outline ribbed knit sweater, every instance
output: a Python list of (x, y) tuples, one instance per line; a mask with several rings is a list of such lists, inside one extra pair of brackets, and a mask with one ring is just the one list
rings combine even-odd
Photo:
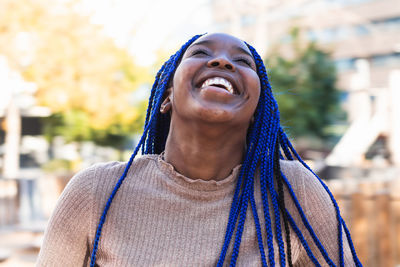
[[(104, 224), (98, 250), (96, 263), (100, 266), (215, 266), (220, 253), (224, 238), (231, 204), (240, 166), (235, 167), (229, 176), (219, 181), (194, 180), (177, 173), (171, 165), (163, 160), (160, 155), (146, 155), (136, 158), (113, 201)], [(113, 162), (102, 164), (97, 164), (75, 175), (64, 190), (50, 219), (36, 266), (88, 266), (97, 225), (106, 202), (127, 163)], [(281, 161), (282, 171), (288, 179), (312, 226), (333, 261), (339, 266), (336, 214), (331, 200), (317, 179), (297, 161)], [(252, 213), (249, 207), (236, 266), (261, 266), (261, 260)], [(285, 203), (315, 255), (322, 266), (327, 266), (303, 224), (299, 215), (287, 191), (285, 191)], [(293, 231), (291, 231), (291, 249), (294, 266), (313, 266), (306, 252)], [(262, 226), (264, 225), (262, 204), (258, 176), (255, 181), (255, 197)], [(344, 237), (344, 252), (345, 266), (354, 266), (346, 238)], [(278, 247), (275, 241), (274, 246), (276, 265), (279, 265)], [(228, 265), (232, 249), (231, 245), (226, 258)], [(261, 228), (265, 238), (265, 227)], [(264, 247), (267, 251), (266, 237)]]

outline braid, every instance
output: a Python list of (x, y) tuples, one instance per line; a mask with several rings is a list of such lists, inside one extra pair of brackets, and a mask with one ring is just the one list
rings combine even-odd
[[(293, 201), (301, 218), (301, 222), (306, 228), (328, 265), (335, 266), (309, 223), (289, 182), (281, 171), (279, 160), (280, 159), (299, 160), (306, 168), (310, 169), (299, 156), (288, 139), (280, 124), (278, 106), (274, 98), (263, 61), (254, 48), (246, 43), (255, 61), (258, 75), (260, 79), (260, 95), (258, 104), (254, 114), (254, 121), (249, 127), (246, 139), (247, 147), (242, 166), (239, 173), (230, 210), (224, 238), (217, 266), (225, 266), (229, 247), (234, 238), (230, 260), (230, 266), (235, 266), (238, 256), (249, 202), (253, 216), (261, 262), (263, 266), (275, 266), (274, 238), (278, 244), (279, 266), (286, 266), (286, 256), (289, 265), (293, 267), (289, 224), (315, 266), (321, 266), (314, 255), (298, 226), (285, 206), (284, 199), (284, 186), (286, 186), (288, 194)], [(170, 114), (162, 114), (159, 110), (177, 67), (183, 54), (190, 45), (202, 35), (196, 35), (188, 41), (173, 55), (166, 61), (158, 72), (151, 90), (145, 121), (143, 133), (122, 174), (109, 197), (99, 220), (94, 239), (90, 262), (90, 267), (95, 266), (97, 250), (99, 245), (102, 228), (106, 220), (107, 213), (116, 194), (127, 174), (140, 148), (143, 154), (158, 154), (164, 151), (166, 141), (169, 131), (171, 118)], [(336, 210), (339, 231), (338, 236), (338, 242), (340, 257), (340, 266), (344, 266), (342, 226), (347, 237), (356, 266), (362, 266), (356, 254), (349, 232), (340, 214), (339, 209), (332, 195), (324, 183), (314, 174), (321, 183), (330, 196)], [(255, 178), (259, 172), (259, 177), (264, 225), (261, 225), (255, 200)], [(282, 236), (281, 219), (283, 220), (285, 236), (285, 242)], [(265, 239), (269, 255), (265, 254), (264, 239)], [(262, 236), (262, 226), (266, 233), (266, 237)], [(274, 214), (273, 223), (270, 213)], [(282, 148), (283, 154), (279, 153)]]
[[(275, 234), (277, 239), (281, 266), (286, 266), (285, 260), (284, 243), (282, 237), (282, 233), (280, 219), (280, 215), (276, 191), (274, 190), (273, 173), (273, 153), (275, 148), (274, 144), (277, 137), (277, 128), (279, 125), (279, 115), (276, 102), (271, 100), (273, 100), (272, 93), (264, 65), (261, 58), (255, 50), (255, 49), (248, 45), (249, 48), (252, 53), (258, 67), (257, 71), (260, 78), (262, 95), (261, 94), (259, 103), (265, 103), (266, 110), (260, 114), (258, 114), (254, 117), (263, 116), (260, 118), (263, 122), (261, 127), (262, 137), (265, 138), (263, 143), (264, 159), (261, 163), (261, 169), (262, 169), (260, 177), (262, 198), (265, 200), (263, 206), (266, 210), (266, 199), (268, 198), (267, 194), (270, 194), (275, 220)], [(269, 248), (274, 246), (270, 235), (268, 242), (269, 242)], [(270, 259), (270, 265), (273, 260), (274, 255), (269, 255)], [(270, 225), (267, 226), (267, 231), (271, 231)], [(266, 187), (263, 181), (266, 180)]]
[(290, 267), (293, 267), (291, 251), (290, 229), (289, 228), (284, 199), (283, 180), (282, 180), (280, 164), (279, 159), (280, 161), (279, 142), (276, 142), (276, 146), (274, 164), (274, 177), (276, 178), (278, 187), (278, 191), (279, 205), (281, 209), (284, 225), (286, 237), (287, 248), (288, 262)]

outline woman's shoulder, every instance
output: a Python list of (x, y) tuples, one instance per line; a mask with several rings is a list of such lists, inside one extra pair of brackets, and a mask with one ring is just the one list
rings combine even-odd
[[(68, 185), (68, 187), (73, 187), (79, 190), (84, 183), (86, 189), (90, 185), (95, 191), (99, 190), (107, 190), (108, 187), (114, 186), (123, 173), (128, 163), (126, 162), (115, 161), (106, 162), (96, 163), (87, 168), (83, 169), (74, 175)], [(128, 175), (132, 175), (140, 169), (145, 169), (155, 165), (158, 155), (140, 155), (135, 158), (129, 170)], [(132, 171), (134, 168), (135, 172)]]
[[(280, 162), (282, 171), (297, 197), (305, 206), (312, 207), (320, 206), (326, 207), (326, 205), (331, 205), (332, 201), (326, 186), (321, 179), (317, 177), (314, 173), (300, 162), (296, 160), (281, 160)], [(320, 204), (316, 205), (317, 201)]]
[[(96, 163), (82, 170), (77, 173), (78, 176), (84, 176), (91, 175), (91, 174), (97, 177), (100, 175), (105, 174), (109, 174), (118, 173), (124, 170), (129, 162), (114, 161), (110, 161), (108, 162), (102, 162)], [(159, 155), (138, 155), (140, 156), (136, 156), (131, 166), (139, 166), (146, 165), (156, 160), (158, 156)]]
[(335, 218), (335, 208), (333, 204), (333, 198), (328, 188), (322, 180), (313, 173), (310, 169), (306, 168), (303, 164), (296, 160), (290, 161), (284, 160), (280, 162), (282, 170), (290, 184), (297, 198), (301, 204), (307, 216), (327, 216), (331, 218)]
[(280, 163), (281, 169), (283, 173), (290, 183), (291, 182), (300, 182), (305, 184), (312, 185), (319, 187), (318, 185), (322, 186), (319, 178), (307, 167), (297, 160), (280, 160)]
[[(82, 264), (88, 256), (87, 245), (87, 241), (93, 238), (89, 233), (94, 233), (101, 213), (112, 189), (123, 172), (127, 164), (126, 162), (108, 162), (95, 164), (78, 172), (69, 182), (60, 197), (49, 221), (46, 231), (42, 247), (37, 264), (37, 266), (82, 266)], [(155, 155), (151, 156), (139, 156), (134, 160), (133, 165), (138, 166), (144, 166), (154, 161)]]
[[(129, 162), (114, 161), (110, 161), (108, 162), (104, 162), (96, 163), (89, 167), (79, 172), (83, 174), (86, 173), (95, 172), (97, 175), (105, 172), (106, 173), (120, 172), (120, 171), (125, 169), (128, 163)], [(148, 164), (157, 160), (158, 155), (154, 155), (150, 154), (152, 155), (142, 155), (136, 156), (131, 166), (140, 166)]]
[(303, 196), (305, 188), (304, 183), (305, 185), (305, 180), (312, 179), (312, 177), (310, 177), (310, 171), (303, 166), (298, 160), (280, 160), (280, 165), (282, 173), (290, 184), (295, 193), (299, 195), (299, 196), (303, 198)]
[(287, 176), (292, 176), (302, 174), (305, 168), (298, 160), (280, 160), (280, 163), (281, 169), (285, 175), (288, 174)]

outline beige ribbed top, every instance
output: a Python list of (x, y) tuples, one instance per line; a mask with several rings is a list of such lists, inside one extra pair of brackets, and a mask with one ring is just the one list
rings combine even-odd
[[(232, 174), (220, 181), (192, 180), (178, 173), (158, 155), (147, 155), (136, 158), (126, 178), (116, 195), (109, 210), (100, 240), (96, 263), (100, 266), (215, 266), (223, 243), (231, 203), (240, 166), (233, 169)], [(113, 162), (102, 164), (97, 164), (79, 173), (71, 180), (61, 196), (49, 222), (40, 254), (36, 266), (87, 266), (98, 221), (104, 206), (119, 177), (122, 173), (127, 163)], [(337, 226), (335, 211), (328, 195), (314, 176), (297, 161), (281, 161), (281, 167), (285, 175), (289, 180), (313, 228), (334, 262), (338, 265)], [(249, 206), (238, 258), (237, 266), (261, 266), (260, 254), (255, 231), (253, 216)], [(286, 190), (285, 203), (322, 266), (327, 266), (304, 226)], [(295, 234), (291, 230), (292, 256), (294, 266), (313, 266)], [(255, 191), (259, 217), (264, 226), (261, 198), (258, 179), (256, 179)], [(345, 266), (355, 266), (345, 238)], [(279, 266), (278, 247), (275, 242), (276, 262)], [(232, 247), (227, 252), (226, 263), (229, 263)], [(268, 249), (265, 239), (264, 248)]]

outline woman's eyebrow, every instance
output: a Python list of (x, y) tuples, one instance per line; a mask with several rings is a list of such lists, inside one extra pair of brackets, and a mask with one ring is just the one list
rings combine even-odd
[(212, 45), (214, 42), (210, 40), (201, 40), (203, 41), (199, 41), (197, 42), (192, 44), (190, 47), (201, 45), (207, 45), (205, 46), (210, 45)]
[(238, 46), (235, 46), (235, 49), (243, 53), (244, 53), (253, 58), (253, 55), (249, 52), (243, 48)]
[[(203, 40), (192, 44), (191, 47), (201, 45), (211, 45), (216, 42), (215, 41), (209, 40)], [(236, 46), (236, 44), (233, 48), (238, 51), (247, 55), (251, 57), (253, 57), (253, 55), (245, 49), (239, 46)]]

